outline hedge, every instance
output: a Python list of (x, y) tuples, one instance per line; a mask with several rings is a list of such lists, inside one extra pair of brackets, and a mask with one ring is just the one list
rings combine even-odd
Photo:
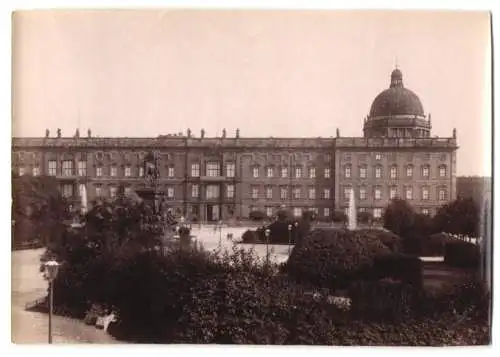
[(335, 289), (348, 287), (352, 281), (373, 275), (373, 263), (376, 256), (390, 253), (389, 249), (377, 240), (371, 239), (355, 231), (328, 229), (315, 229), (308, 235), (301, 244), (295, 246), (287, 262), (287, 268), (288, 274), (298, 281)]
[(445, 247), (444, 262), (448, 265), (461, 268), (470, 268), (474, 269), (479, 267), (480, 259), (480, 255), (479, 246), (475, 244), (457, 239), (453, 239), (446, 242)]
[(378, 278), (392, 278), (406, 284), (411, 284), (416, 287), (421, 287), (423, 283), (423, 263), (420, 258), (415, 256), (396, 253), (383, 255), (374, 258), (374, 272)]
[(386, 246), (393, 252), (397, 252), (401, 250), (402, 242), (400, 237), (396, 234), (390, 231), (382, 229), (370, 228), (366, 228), (362, 229), (357, 229), (358, 234), (364, 235), (367, 239), (374, 239), (379, 241)]

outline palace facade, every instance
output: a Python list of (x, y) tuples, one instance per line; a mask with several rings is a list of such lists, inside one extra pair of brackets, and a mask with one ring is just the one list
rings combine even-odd
[(456, 131), (449, 137), (431, 137), (431, 114), (425, 114), (420, 100), (415, 93), (404, 87), (401, 71), (396, 68), (391, 75), (390, 86), (376, 97), (372, 104), (368, 115), (363, 121), (363, 137), (342, 137), (338, 128), (335, 137), (323, 138), (257, 138), (241, 137), (238, 129), (235, 136), (229, 138), (224, 130), (221, 137), (205, 137), (203, 129), (200, 136), (196, 138), (189, 129), (186, 134), (159, 136), (155, 138), (110, 138), (92, 137), (90, 129), (85, 137), (77, 133), (71, 137), (63, 137), (59, 129), (53, 138), (47, 130), (45, 137), (31, 138), (13, 138), (13, 169), (20, 174), (55, 176), (60, 183), (63, 195), (77, 201), (81, 187), (85, 185), (89, 200), (102, 196), (113, 197), (123, 185), (127, 194), (145, 187), (147, 183), (144, 177), (144, 159), (151, 151), (157, 156), (159, 168), (158, 186), (170, 207), (190, 217), (211, 221), (223, 219), (248, 217), (251, 211), (260, 210), (271, 216), (282, 206), (290, 208), (297, 217), (305, 210), (314, 210), (320, 219), (329, 220), (335, 210), (346, 210), (351, 189), (355, 194), (357, 210), (370, 212), (378, 219), (391, 198), (398, 197), (406, 199), (419, 211), (426, 214), (433, 214), (437, 208), (456, 197)]

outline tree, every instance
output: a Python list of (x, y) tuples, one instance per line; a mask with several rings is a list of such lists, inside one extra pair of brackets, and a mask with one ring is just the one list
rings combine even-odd
[(70, 218), (70, 214), (67, 203), (60, 193), (58, 183), (54, 177), (43, 176), (35, 177), (26, 175), (22, 176), (13, 175), (12, 180), (12, 220), (14, 221), (12, 235), (12, 243), (14, 248), (27, 244), (35, 243), (40, 245), (47, 244), (53, 239), (57, 239), (64, 229), (64, 222)]
[(386, 208), (383, 216), (384, 228), (389, 230), (403, 238), (406, 238), (411, 235), (414, 231), (415, 216), (415, 212), (413, 208), (407, 201), (397, 198), (391, 200), (391, 201)]
[(438, 232), (443, 232), (468, 236), (473, 237), (479, 236), (479, 225), (480, 221), (479, 212), (479, 208), (472, 198), (460, 198), (441, 207), (433, 218), (433, 222), (434, 230)]
[(258, 211), (251, 211), (249, 215), (249, 217), (251, 220), (258, 221), (262, 221), (267, 218), (267, 216), (265, 212), (260, 211), (256, 210)]

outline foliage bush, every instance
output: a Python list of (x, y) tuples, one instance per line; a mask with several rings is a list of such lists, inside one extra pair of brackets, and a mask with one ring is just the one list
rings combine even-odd
[(249, 215), (249, 218), (254, 221), (262, 221), (268, 218), (266, 213), (261, 211), (257, 211), (259, 210), (255, 211), (251, 211)]
[(341, 210), (335, 210), (333, 213), (332, 218), (333, 222), (340, 223), (346, 223), (347, 221), (347, 216), (345, 212)]
[(247, 230), (243, 233), (242, 238), (243, 243), (260, 243), (259, 236), (255, 230)]
[(366, 224), (372, 223), (373, 219), (373, 215), (369, 212), (365, 211), (358, 213), (357, 218), (359, 223)]
[(418, 294), (418, 289), (413, 286), (400, 281), (385, 278), (377, 281), (362, 281), (352, 284), (349, 290), (349, 296), (351, 299), (351, 314), (356, 319), (372, 321), (393, 321), (400, 322), (406, 320), (412, 316), (413, 310)]
[(357, 229), (358, 234), (365, 236), (367, 239), (378, 240), (392, 251), (396, 252), (401, 250), (402, 242), (401, 238), (397, 235), (389, 231), (381, 229), (371, 228), (366, 228), (362, 229)]
[(433, 224), (435, 228), (435, 232), (444, 232), (474, 237), (478, 237), (480, 229), (480, 219), (479, 208), (472, 198), (467, 198), (469, 199), (459, 198), (441, 207), (433, 218)]
[(361, 233), (355, 231), (328, 229), (314, 229), (302, 243), (294, 247), (287, 263), (288, 274), (298, 281), (335, 289), (349, 286), (351, 282), (372, 274), (373, 263), (376, 256), (389, 253), (389, 249), (377, 240), (368, 239)]
[(473, 243), (467, 242), (457, 239), (449, 239), (445, 244), (445, 251), (444, 258), (445, 264), (461, 268), (471, 268), (475, 269), (479, 267), (480, 259), (480, 253), (479, 246)]
[(384, 228), (391, 231), (404, 239), (405, 238), (414, 231), (415, 216), (415, 212), (413, 208), (407, 201), (397, 198), (391, 200), (389, 204), (386, 208), (383, 215)]
[(392, 253), (390, 254), (378, 256), (374, 258), (374, 272), (378, 278), (390, 278), (405, 284), (410, 284), (417, 288), (421, 288), (423, 283), (423, 263), (419, 257), (396, 253)]

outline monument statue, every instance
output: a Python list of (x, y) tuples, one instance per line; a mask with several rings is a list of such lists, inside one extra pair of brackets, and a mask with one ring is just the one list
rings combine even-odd
[(88, 129), (87, 132), (88, 137), (90, 138), (91, 136), (91, 129)]
[(236, 132), (236, 138), (239, 138), (240, 136), (240, 129), (237, 129)]
[(59, 127), (57, 130), (57, 137), (60, 138), (61, 138), (61, 130)]
[(187, 137), (190, 138), (191, 138), (192, 132), (191, 133), (191, 129), (188, 128), (187, 131)]
[(225, 127), (222, 131), (222, 138), (225, 138), (226, 136), (226, 131)]
[(456, 138), (456, 134), (457, 134), (456, 128), (454, 128), (453, 131), (453, 138)]
[(49, 129), (46, 129), (45, 133), (45, 137), (48, 138), (50, 134), (50, 133)]
[(80, 137), (80, 132), (78, 128), (77, 128), (75, 133), (75, 137), (78, 138)]
[(348, 229), (351, 230), (355, 230), (357, 227), (357, 218), (355, 200), (354, 193), (354, 189), (352, 188), (351, 187), (349, 199), (348, 214)]
[(340, 131), (338, 127), (336, 130), (336, 135), (338, 139), (340, 136)]

